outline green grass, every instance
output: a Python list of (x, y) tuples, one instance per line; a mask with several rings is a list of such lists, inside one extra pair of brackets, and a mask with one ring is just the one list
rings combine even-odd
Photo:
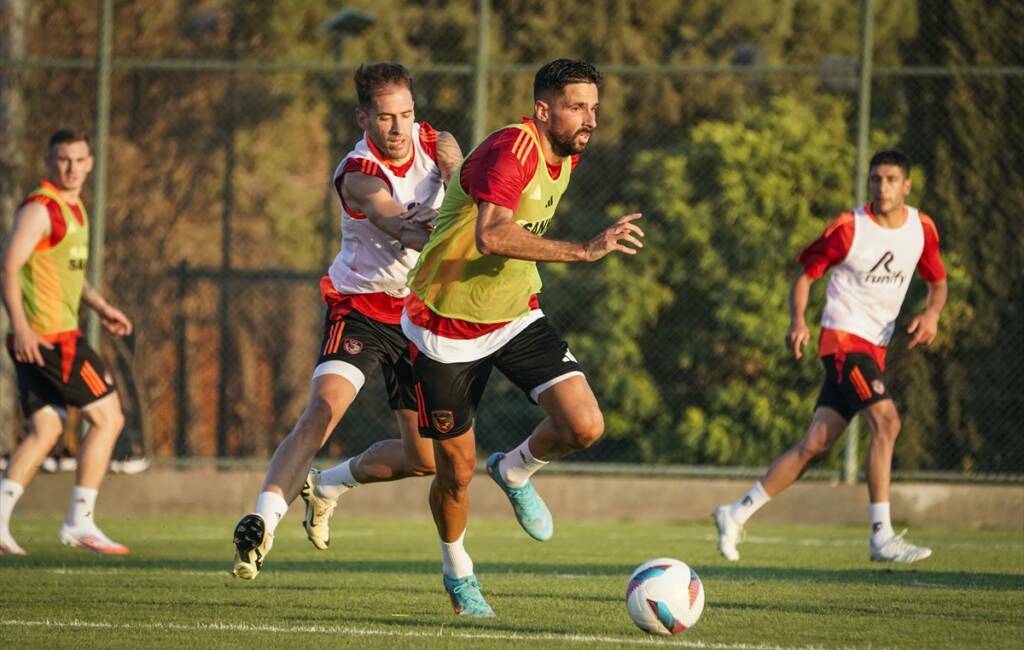
[[(0, 647), (173, 648), (304, 647), (359, 648), (611, 648), (651, 644), (730, 649), (779, 647), (1024, 648), (1024, 538), (1019, 532), (916, 529), (909, 539), (932, 546), (933, 557), (909, 568), (868, 563), (864, 529), (752, 527), (740, 563), (727, 563), (715, 552), (711, 524), (589, 523), (558, 521), (554, 540), (541, 544), (528, 539), (511, 520), (473, 520), (466, 540), (485, 593), (499, 617), (490, 621), (455, 618), (441, 584), (439, 551), (431, 522), (422, 520), (347, 519), (336, 516), (332, 549), (318, 553), (306, 541), (298, 520), (291, 517), (279, 528), (275, 546), (258, 580), (249, 583), (230, 577), (232, 518), (193, 517), (110, 519), (100, 521), (110, 536), (131, 546), (132, 555), (122, 558), (99, 557), (58, 545), (59, 518), (15, 518), (12, 531), (31, 556), (0, 559)], [(668, 639), (650, 637), (632, 626), (622, 599), (628, 575), (638, 563), (659, 556), (674, 556), (694, 566), (704, 581), (708, 601), (701, 621), (685, 635)]]

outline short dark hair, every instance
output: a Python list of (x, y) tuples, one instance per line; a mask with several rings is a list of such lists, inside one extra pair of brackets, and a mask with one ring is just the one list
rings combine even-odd
[(363, 63), (355, 72), (354, 79), (358, 98), (358, 102), (361, 107), (368, 107), (373, 97), (382, 86), (392, 84), (405, 85), (413, 95), (413, 80), (410, 71), (399, 63), (386, 62), (367, 65)]
[(541, 67), (535, 75), (534, 84), (534, 99), (536, 100), (554, 91), (559, 92), (567, 85), (577, 83), (592, 83), (599, 87), (603, 84), (603, 77), (594, 65), (588, 62), (562, 58), (550, 62)]
[(89, 136), (83, 132), (65, 128), (61, 128), (52, 134), (49, 141), (49, 150), (57, 145), (84, 141), (87, 145), (91, 145)]
[(880, 151), (874, 154), (870, 160), (869, 169), (879, 165), (895, 165), (902, 169), (905, 178), (910, 178), (911, 162), (908, 156), (900, 150), (894, 149), (890, 149)]

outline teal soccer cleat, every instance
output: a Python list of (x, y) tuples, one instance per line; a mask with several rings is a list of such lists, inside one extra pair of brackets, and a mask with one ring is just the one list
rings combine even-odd
[(484, 599), (478, 582), (473, 574), (464, 578), (454, 579), (444, 576), (443, 580), (446, 591), (449, 595), (456, 614), (461, 616), (480, 617), (495, 617), (494, 612)]
[(502, 477), (498, 465), (505, 454), (499, 452), (491, 455), (485, 463), (487, 473), (498, 486), (504, 491), (512, 505), (517, 519), (524, 531), (533, 538), (539, 541), (547, 541), (553, 536), (553, 522), (549, 509), (533, 487), (531, 482), (527, 481), (522, 487), (513, 487), (508, 485)]

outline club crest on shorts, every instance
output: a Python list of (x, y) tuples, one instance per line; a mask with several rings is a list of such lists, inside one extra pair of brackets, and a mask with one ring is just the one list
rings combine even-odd
[(885, 393), (885, 386), (883, 382), (878, 379), (874, 379), (871, 384), (873, 390), (876, 394), (881, 395)]
[(358, 355), (363, 349), (363, 343), (357, 339), (346, 337), (342, 343), (342, 347), (345, 352), (350, 355)]
[(450, 432), (454, 427), (455, 424), (453, 412), (449, 410), (437, 410), (431, 412), (431, 416), (433, 428), (440, 433), (444, 434)]

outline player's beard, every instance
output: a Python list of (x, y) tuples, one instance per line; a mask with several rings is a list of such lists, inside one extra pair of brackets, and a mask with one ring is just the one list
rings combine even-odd
[(576, 141), (578, 136), (585, 133), (592, 134), (592, 129), (581, 128), (569, 134), (563, 134), (553, 131), (550, 132), (549, 137), (552, 145), (552, 149), (558, 156), (565, 157), (582, 153), (585, 149), (589, 141), (581, 142)]

